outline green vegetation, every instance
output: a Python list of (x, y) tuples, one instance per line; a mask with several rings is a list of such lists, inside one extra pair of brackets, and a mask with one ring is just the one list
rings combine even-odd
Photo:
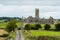
[(26, 24), (24, 29), (26, 30), (30, 30), (31, 29), (30, 24)]
[(51, 26), (48, 24), (47, 23), (44, 27), (45, 30), (50, 30)]
[[(57, 36), (57, 40), (59, 39), (60, 40), (60, 32), (54, 31), (49, 31), (41, 30), (43, 31), (39, 30), (32, 30), (28, 31), (24, 30), (23, 32), (25, 37), (25, 40), (37, 40), (37, 38), (42, 37), (44, 36), (49, 38), (50, 36), (50, 39), (53, 39), (51, 40), (56, 39)], [(29, 32), (29, 33), (28, 34), (28, 32)], [(44, 39), (44, 38), (43, 37), (43, 39)]]
[[(27, 24), (27, 25), (25, 25), (25, 29), (26, 29), (24, 32), (24, 36), (25, 36), (26, 40), (29, 40), (29, 38), (31, 38), (32, 37), (34, 39), (33, 37), (39, 37), (39, 36), (42, 37), (42, 36), (48, 36), (48, 37), (52, 37), (55, 36), (55, 37), (58, 37), (59, 36), (60, 37), (60, 32), (59, 31), (60, 31), (60, 24), (57, 24), (55, 25), (55, 24), (50, 24), (50, 25), (48, 25), (46, 24), (46, 25), (45, 24)], [(13, 26), (16, 27), (17, 26), (17, 28), (20, 28), (23, 25), (23, 22), (16, 22), (16, 25), (15, 22), (13, 21), (14, 23), (13, 24), (8, 22), (2, 22), (2, 23), (0, 23), (0, 28), (6, 28), (6, 26), (9, 27), (7, 26), (9, 24), (9, 26), (13, 27)], [(10, 34), (13, 38), (15, 40), (16, 39), (16, 31), (17, 31), (17, 29), (15, 31)], [(55, 31), (55, 29), (59, 30), (59, 31)], [(48, 30), (44, 30), (44, 29), (48, 29)], [(26, 30), (29, 30), (29, 31), (26, 31)], [(53, 31), (52, 29), (54, 29)], [(28, 37), (30, 37), (28, 38)], [(12, 25), (12, 26), (11, 25)], [(15, 26), (14, 25), (15, 25)], [(9, 28), (10, 29), (10, 28)], [(50, 30), (49, 30), (50, 29)]]
[(18, 28), (22, 26), (23, 24), (23, 22), (17, 22), (16, 24)]
[(6, 28), (7, 23), (0, 23), (0, 28)]
[[(10, 37), (14, 39), (15, 40), (15, 34), (16, 36), (15, 32), (17, 27), (16, 23), (18, 22), (15, 20), (11, 20), (11, 22), (10, 20), (8, 24), (7, 24), (5, 29), (9, 34), (8, 38), (10, 38)], [(12, 34), (13, 34), (13, 35), (12, 36)]]
[[(44, 28), (45, 24), (29, 24), (30, 27), (33, 30), (36, 28), (40, 29), (41, 28), (41, 29), (46, 29)], [(50, 29), (55, 29), (55, 24), (50, 24)], [(39, 26), (37, 27), (37, 26)], [(26, 24), (27, 25), (27, 24)], [(28, 26), (27, 27), (28, 27)]]
[(13, 39), (16, 40), (16, 32), (14, 32), (10, 34)]
[(42, 28), (40, 24), (35, 24), (35, 28), (33, 29), (38, 30), (40, 28)]
[[(60, 40), (60, 23), (58, 24), (28, 24), (30, 25), (26, 26), (28, 29), (28, 26), (31, 28), (29, 31), (25, 30), (23, 31), (25, 38), (25, 40), (38, 40), (39, 39), (40, 40), (42, 37), (43, 39), (46, 38), (49, 40), (56, 40), (54, 39), (59, 40)], [(34, 30), (35, 27), (36, 30)], [(56, 30), (57, 28), (57, 32)]]
[[(0, 22), (0, 28), (6, 29), (4, 28), (8, 27), (7, 25), (9, 24), (11, 27), (12, 23), (8, 22)], [(13, 37), (14, 40), (16, 40), (16, 33), (17, 29), (16, 28), (15, 32), (11, 33), (8, 34), (12, 36), (10, 37)], [(23, 24), (23, 22), (16, 22), (17, 28), (21, 27)], [(13, 22), (13, 21), (12, 20), (12, 22)], [(14, 24), (15, 26), (15, 23)], [(10, 29), (11, 28), (9, 28), (9, 29)]]
[[(46, 31), (34, 30), (29, 31), (31, 32), (32, 36), (56, 36), (60, 36), (60, 32), (54, 31)], [(36, 35), (36, 34), (37, 34), (38, 35)]]
[(25, 30), (39, 30), (37, 29), (42, 28), (40, 24), (36, 24), (32, 25), (30, 24), (26, 24), (25, 26)]
[(56, 29), (56, 31), (60, 31), (60, 23), (59, 23), (55, 25)]
[[(6, 28), (6, 25), (10, 22), (5, 22), (7, 23), (4, 22), (2, 23), (0, 23), (0, 28)], [(16, 23), (17, 27), (21, 27), (23, 24), (23, 22), (18, 22)]]
[(12, 32), (13, 31), (14, 32), (17, 27), (16, 22), (18, 21), (15, 20), (13, 20), (8, 23), (6, 28), (4, 29), (8, 32)]
[(8, 37), (10, 35), (8, 34), (2, 34), (4, 35), (0, 35), (0, 37)]

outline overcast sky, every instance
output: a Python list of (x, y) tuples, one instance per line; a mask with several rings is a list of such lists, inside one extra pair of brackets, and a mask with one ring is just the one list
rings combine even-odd
[(20, 17), (25, 16), (23, 17), (33, 16), (34, 18), (35, 12), (35, 8), (39, 8), (40, 12), (40, 17), (43, 18), (41, 17), (49, 18), (51, 16), (55, 18), (60, 18), (60, 0), (0, 0), (0, 16), (14, 17)]

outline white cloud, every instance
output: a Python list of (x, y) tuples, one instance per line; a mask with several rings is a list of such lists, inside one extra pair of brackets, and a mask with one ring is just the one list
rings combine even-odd
[[(40, 12), (40, 17), (44, 17), (49, 18), (47, 17), (51, 16), (55, 18), (59, 18), (60, 16), (59, 17), (60, 13), (60, 0), (52, 0), (54, 1), (50, 0), (49, 1), (47, 0), (43, 1), (45, 0), (23, 0), (25, 1), (21, 0), (22, 1), (18, 0), (11, 0), (7, 1), (9, 0), (3, 1), (0, 0), (0, 16), (25, 16), (25, 17), (33, 15), (32, 16), (36, 15), (35, 14), (35, 8), (39, 8)], [(55, 14), (55, 15), (54, 16), (54, 14)]]
[(60, 6), (60, 0), (0, 0), (0, 4), (11, 5), (36, 5), (45, 6), (43, 5), (47, 6), (45, 5), (54, 6)]

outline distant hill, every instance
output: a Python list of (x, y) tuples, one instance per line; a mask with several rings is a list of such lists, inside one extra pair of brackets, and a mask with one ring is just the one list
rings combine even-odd
[(15, 20), (21, 21), (22, 19), (23, 18), (15, 17), (0, 17), (0, 20), (8, 21), (12, 19), (17, 19)]

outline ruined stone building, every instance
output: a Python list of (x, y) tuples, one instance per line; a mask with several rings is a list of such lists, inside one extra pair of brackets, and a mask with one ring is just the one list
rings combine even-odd
[(39, 18), (39, 9), (37, 7), (35, 10), (35, 17), (30, 16), (24, 20), (24, 22), (31, 23), (36, 23), (47, 24), (54, 24), (54, 19), (55, 18), (51, 17), (48, 19), (43, 18)]

